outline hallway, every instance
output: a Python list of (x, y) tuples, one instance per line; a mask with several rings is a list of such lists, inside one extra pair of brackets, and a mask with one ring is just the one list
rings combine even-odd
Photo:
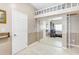
[[(58, 41), (56, 37), (56, 40), (50, 40), (52, 39), (48, 40), (50, 39), (44, 39), (46, 40), (42, 39), (42, 40), (38, 42), (38, 41), (32, 44), (23, 50), (16, 54), (17, 55), (78, 55), (79, 53), (79, 49), (75, 48), (77, 49), (73, 48), (71, 48), (65, 49), (60, 47), (62, 46), (59, 38)], [(49, 42), (50, 42), (50, 43), (49, 44)], [(56, 43), (57, 43), (57, 44), (56, 45)], [(59, 46), (59, 47), (58, 48), (58, 46)]]
[[(79, 26), (78, 28), (79, 22), (79, 3), (57, 3), (59, 4), (55, 3), (45, 3), (47, 4), (43, 3), (42, 4), (40, 3), (10, 3), (12, 4), (8, 3), (2, 3), (3, 4), (0, 4), (1, 8), (0, 6), (0, 55), (61, 55), (66, 54), (67, 56), (67, 54), (71, 55), (75, 54), (79, 54)], [(56, 6), (53, 5), (55, 4)], [(40, 4), (40, 9), (39, 7)], [(73, 48), (71, 47), (74, 46)], [(44, 9), (41, 9), (42, 8)]]

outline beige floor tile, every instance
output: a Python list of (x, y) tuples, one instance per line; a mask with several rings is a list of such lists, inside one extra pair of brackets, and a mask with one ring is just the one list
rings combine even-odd
[(32, 44), (20, 52), (16, 54), (19, 55), (74, 55), (79, 54), (79, 49), (73, 48), (63, 49), (62, 46), (62, 41), (61, 43), (62, 39), (60, 38), (51, 38), (53, 39), (48, 38), (47, 39), (43, 39), (39, 41), (41, 42), (36, 42)]

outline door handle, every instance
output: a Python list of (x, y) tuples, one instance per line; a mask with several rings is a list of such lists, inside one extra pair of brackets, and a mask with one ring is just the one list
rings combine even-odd
[(13, 35), (16, 36), (16, 34)]

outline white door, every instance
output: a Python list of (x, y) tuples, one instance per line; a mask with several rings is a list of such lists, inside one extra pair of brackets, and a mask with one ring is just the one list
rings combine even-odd
[(16, 10), (13, 10), (12, 13), (12, 54), (14, 54), (18, 52), (26, 47), (27, 47), (27, 15), (20, 12)]

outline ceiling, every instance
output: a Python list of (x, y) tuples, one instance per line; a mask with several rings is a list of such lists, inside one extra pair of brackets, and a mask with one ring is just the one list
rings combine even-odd
[(31, 3), (32, 6), (37, 10), (49, 7), (55, 5), (60, 4), (58, 3)]

